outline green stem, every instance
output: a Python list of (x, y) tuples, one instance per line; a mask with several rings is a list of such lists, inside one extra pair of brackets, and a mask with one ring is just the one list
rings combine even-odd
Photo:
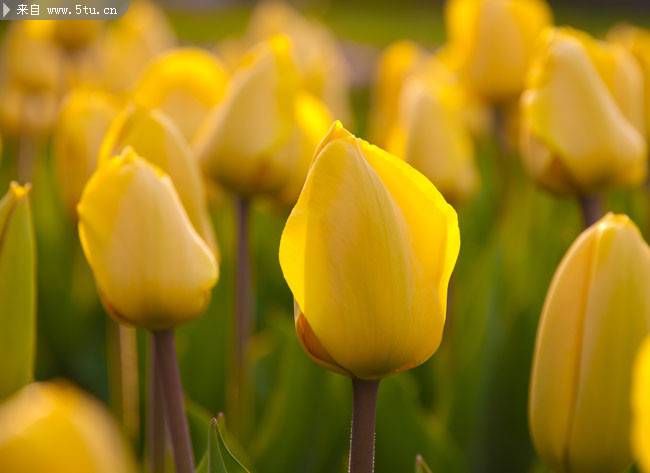
[(173, 329), (153, 332), (156, 364), (156, 373), (159, 377), (163, 393), (165, 420), (171, 438), (176, 468), (176, 473), (194, 473), (194, 458), (187, 419), (185, 414), (183, 393), (176, 353)]
[(371, 381), (352, 378), (353, 394), (353, 402), (350, 451), (349, 460), (349, 473), (374, 473), (375, 438), (376, 410), (376, 403), (379, 384), (378, 380)]
[(164, 473), (165, 469), (166, 441), (167, 443), (166, 430), (164, 416), (164, 401), (162, 388), (158, 366), (156, 352), (153, 339), (151, 341), (151, 348), (149, 378), (149, 403), (148, 436), (149, 468), (151, 473)]

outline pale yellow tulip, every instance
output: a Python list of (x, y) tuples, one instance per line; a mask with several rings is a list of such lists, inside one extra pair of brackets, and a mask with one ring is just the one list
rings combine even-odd
[(109, 160), (98, 169), (87, 184), (78, 207), (80, 240), (87, 259), (94, 274), (99, 293), (108, 311), (119, 321), (152, 330), (163, 330), (172, 328), (197, 317), (205, 310), (218, 276), (218, 266), (212, 252), (193, 227), (183, 207), (170, 178), (128, 148), (120, 157)]
[(650, 394), (650, 337), (646, 337), (637, 355), (635, 363), (633, 375), (632, 396), (633, 421), (631, 433), (631, 437), (633, 452), (638, 466), (642, 473), (646, 473), (650, 472), (650, 424), (650, 404), (648, 401)]
[(136, 468), (132, 455), (128, 450), (112, 417), (100, 403), (78, 389), (64, 382), (42, 382), (29, 385), (0, 406), (0, 472), (20, 473), (136, 473)]
[(529, 424), (533, 441), (540, 458), (557, 473), (595, 473), (624, 471), (632, 461), (629, 437), (631, 416), (630, 403), (630, 387), (633, 361), (641, 342), (650, 329), (650, 250), (637, 228), (626, 216), (608, 214), (581, 234), (565, 255), (552, 280), (540, 319), (533, 363), (529, 403)]
[(555, 192), (587, 194), (609, 186), (623, 185), (632, 186), (642, 183), (647, 173), (646, 142), (641, 132), (643, 117), (636, 107), (643, 102), (643, 91), (636, 66), (626, 58), (621, 48), (591, 39), (583, 33), (564, 28), (547, 30), (540, 45), (540, 50), (530, 71), (526, 89), (521, 100), (521, 145), (524, 163), (529, 173), (538, 183)]

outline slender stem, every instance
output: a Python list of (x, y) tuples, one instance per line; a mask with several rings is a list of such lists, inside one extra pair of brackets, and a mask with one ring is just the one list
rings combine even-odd
[(579, 196), (579, 201), (583, 217), (585, 229), (590, 226), (600, 219), (603, 214), (601, 196), (594, 194), (589, 195)]
[(237, 222), (236, 249), (236, 280), (234, 337), (233, 350), (229, 410), (231, 415), (233, 430), (237, 433), (242, 434), (246, 423), (245, 414), (246, 383), (245, 364), (246, 354), (252, 326), (252, 291), (250, 241), (250, 199), (239, 196), (236, 200), (236, 218)]
[(140, 418), (139, 411), (139, 381), (136, 329), (122, 325), (109, 318), (108, 325), (108, 368), (111, 403), (117, 416), (120, 420), (126, 434), (132, 442), (137, 442), (139, 433)]
[(164, 416), (164, 403), (162, 387), (160, 380), (160, 371), (158, 367), (156, 351), (152, 339), (151, 344), (149, 379), (149, 404), (148, 435), (149, 469), (150, 473), (164, 473), (165, 464), (166, 444), (167, 439), (166, 434)]
[(18, 143), (17, 174), (18, 180), (22, 185), (32, 180), (34, 158), (37, 149), (37, 145), (34, 138), (23, 134), (19, 138)]
[(353, 391), (353, 403), (350, 452), (349, 459), (349, 473), (374, 473), (375, 438), (376, 404), (379, 380), (368, 381), (354, 378), (352, 379)]
[(165, 413), (165, 420), (171, 437), (175, 464), (177, 473), (194, 473), (194, 459), (187, 420), (185, 413), (183, 394), (175, 347), (173, 329), (161, 331), (153, 331), (153, 337), (156, 355), (156, 367), (163, 393)]

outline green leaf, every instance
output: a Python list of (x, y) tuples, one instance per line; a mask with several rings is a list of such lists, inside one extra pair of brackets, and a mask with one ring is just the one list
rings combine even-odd
[(35, 280), (36, 262), (34, 236), (29, 199), (29, 187), (24, 188), (12, 183), (8, 192), (0, 202), (0, 373), (0, 400), (10, 395), (28, 383), (33, 379), (35, 352), (35, 305), (36, 284)]
[(250, 473), (250, 470), (246, 468), (235, 453), (239, 449), (233, 442), (231, 437), (225, 426), (225, 417), (222, 413), (216, 417), (211, 419), (209, 429), (207, 450), (202, 460), (197, 469), (197, 473)]
[(418, 454), (416, 457), (415, 466), (415, 473), (432, 473), (432, 471), (428, 466), (421, 455)]

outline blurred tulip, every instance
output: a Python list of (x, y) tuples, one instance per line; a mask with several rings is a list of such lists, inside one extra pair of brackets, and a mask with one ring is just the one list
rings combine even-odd
[(646, 129), (645, 133), (646, 137), (650, 137), (650, 31), (629, 25), (618, 25), (612, 29), (608, 35), (608, 39), (613, 42), (621, 45), (634, 55), (642, 69), (644, 77), (645, 121)]
[(170, 51), (153, 61), (143, 73), (134, 92), (133, 97), (136, 103), (149, 108), (158, 108), (172, 119), (189, 142), (193, 140), (198, 129), (205, 119), (209, 111), (222, 100), (227, 81), (227, 73), (224, 67), (215, 56), (197, 48), (183, 48)]
[(104, 86), (114, 93), (126, 94), (131, 93), (141, 74), (146, 68), (150, 60), (174, 46), (176, 41), (174, 34), (163, 13), (155, 3), (149, 0), (137, 0), (131, 3), (126, 13), (118, 20), (110, 24), (99, 48), (102, 77)]
[(246, 37), (255, 43), (268, 39), (277, 34), (286, 34), (291, 39), (301, 79), (301, 84), (304, 89), (325, 103), (334, 116), (346, 123), (353, 119), (349, 101), (349, 93), (351, 78), (350, 68), (336, 39), (325, 25), (315, 20), (306, 18), (284, 1), (271, 0), (259, 2), (253, 12)]
[(531, 379), (529, 405), (529, 424), (534, 445), (541, 459), (555, 471), (568, 473), (623, 472), (631, 462), (629, 439), (630, 423), (630, 387), (633, 359), (641, 342), (650, 329), (650, 250), (636, 227), (627, 216), (608, 214), (584, 232), (570, 248), (557, 269), (547, 294), (538, 330)]
[(642, 473), (646, 473), (650, 472), (650, 450), (648, 447), (650, 444), (650, 404), (648, 401), (650, 393), (650, 337), (646, 337), (637, 355), (633, 372), (632, 399), (633, 420), (631, 433), (631, 437), (633, 452), (636, 459), (637, 465)]
[(111, 122), (119, 112), (120, 102), (114, 96), (101, 90), (89, 87), (78, 87), (69, 92), (62, 105), (53, 138), (53, 154), (60, 191), (64, 202), (71, 215), (76, 216), (76, 206), (86, 183), (96, 168), (98, 155), (102, 141)]
[(606, 186), (621, 185), (632, 186), (642, 184), (647, 172), (646, 143), (641, 133), (643, 118), (636, 107), (643, 102), (643, 92), (637, 68), (621, 48), (597, 41), (580, 32), (564, 28), (548, 30), (544, 35), (539, 53), (531, 69), (521, 101), (521, 144), (524, 163), (529, 173), (539, 183), (553, 192), (588, 194)]
[(519, 94), (523, 87), (525, 74), (537, 40), (541, 31), (552, 22), (552, 13), (544, 0), (448, 0), (445, 15), (448, 38), (448, 44), (445, 49), (445, 56), (453, 70), (457, 71), (470, 88), (484, 98), (493, 102), (506, 100)]
[(76, 52), (87, 47), (99, 39), (105, 25), (102, 21), (85, 19), (83, 20), (44, 20), (51, 25), (53, 38), (61, 47), (68, 51)]
[(474, 162), (474, 145), (463, 115), (465, 102), (465, 97), (460, 85), (423, 75), (416, 75), (407, 80), (401, 95), (398, 122), (387, 145), (388, 151), (404, 159), (412, 166), (424, 174), (448, 200), (457, 203), (467, 200), (477, 190), (479, 183), (478, 171)]
[(169, 175), (191, 222), (197, 232), (214, 251), (218, 252), (216, 239), (208, 211), (203, 181), (198, 164), (191, 149), (178, 129), (167, 116), (156, 110), (151, 111), (137, 106), (129, 106), (113, 121), (102, 143), (99, 159), (101, 166), (112, 158), (119, 155), (126, 146), (133, 148), (137, 154)]
[(136, 469), (134, 461), (110, 415), (100, 403), (76, 388), (64, 382), (40, 382), (31, 384), (0, 406), (0, 471), (15, 473), (134, 473)]
[(355, 378), (374, 380), (417, 366), (427, 360), (436, 350), (440, 342), (445, 320), (448, 284), (459, 250), (459, 233), (456, 213), (428, 180), (401, 160), (351, 135), (337, 122), (322, 141), (300, 197), (287, 222), (280, 244), (280, 262), (284, 276), (295, 298), (296, 330), (305, 350), (319, 364), (329, 369)]
[(293, 205), (297, 200), (306, 178), (318, 145), (329, 129), (333, 121), (331, 113), (323, 103), (311, 95), (302, 92), (296, 98), (295, 107), (295, 128), (291, 139), (280, 152), (286, 154), (285, 160), (295, 162), (289, 173), (289, 180), (280, 190), (276, 199), (282, 204)]
[(292, 55), (292, 46), (288, 37), (280, 35), (258, 45), (245, 57), (241, 66), (235, 71), (223, 101), (208, 118), (197, 138), (195, 148), (199, 159), (208, 175), (237, 193), (243, 195), (278, 191), (289, 179), (291, 162), (285, 162), (283, 153), (278, 153), (290, 139), (294, 124), (294, 105), (298, 87), (297, 72)]
[[(29, 198), (29, 186), (22, 187), (12, 182), (7, 194), (0, 200), (0, 373), (0, 401), (22, 387), (32, 380), (35, 354), (36, 296), (36, 253)], [(13, 471), (4, 469), (0, 467), (0, 471)]]
[(130, 148), (119, 157), (109, 160), (98, 169), (87, 184), (78, 207), (80, 238), (85, 255), (94, 273), (99, 292), (109, 312), (119, 321), (153, 330), (162, 330), (172, 328), (197, 317), (205, 310), (218, 276), (218, 267), (211, 251), (192, 226), (169, 177), (137, 155)]
[(400, 108), (399, 101), (401, 94), (402, 88), (407, 78), (419, 68), (426, 58), (426, 54), (416, 43), (406, 40), (401, 40), (393, 43), (382, 52), (377, 64), (376, 79), (373, 94), (373, 107), (369, 119), (370, 134), (374, 142), (381, 146), (386, 145), (390, 131), (394, 128)]
[(59, 97), (64, 85), (64, 71), (61, 53), (52, 39), (48, 29), (43, 27), (40, 21), (23, 21), (12, 23), (5, 36), (0, 57), (0, 127), (7, 136), (33, 136), (48, 132), (54, 121)]

